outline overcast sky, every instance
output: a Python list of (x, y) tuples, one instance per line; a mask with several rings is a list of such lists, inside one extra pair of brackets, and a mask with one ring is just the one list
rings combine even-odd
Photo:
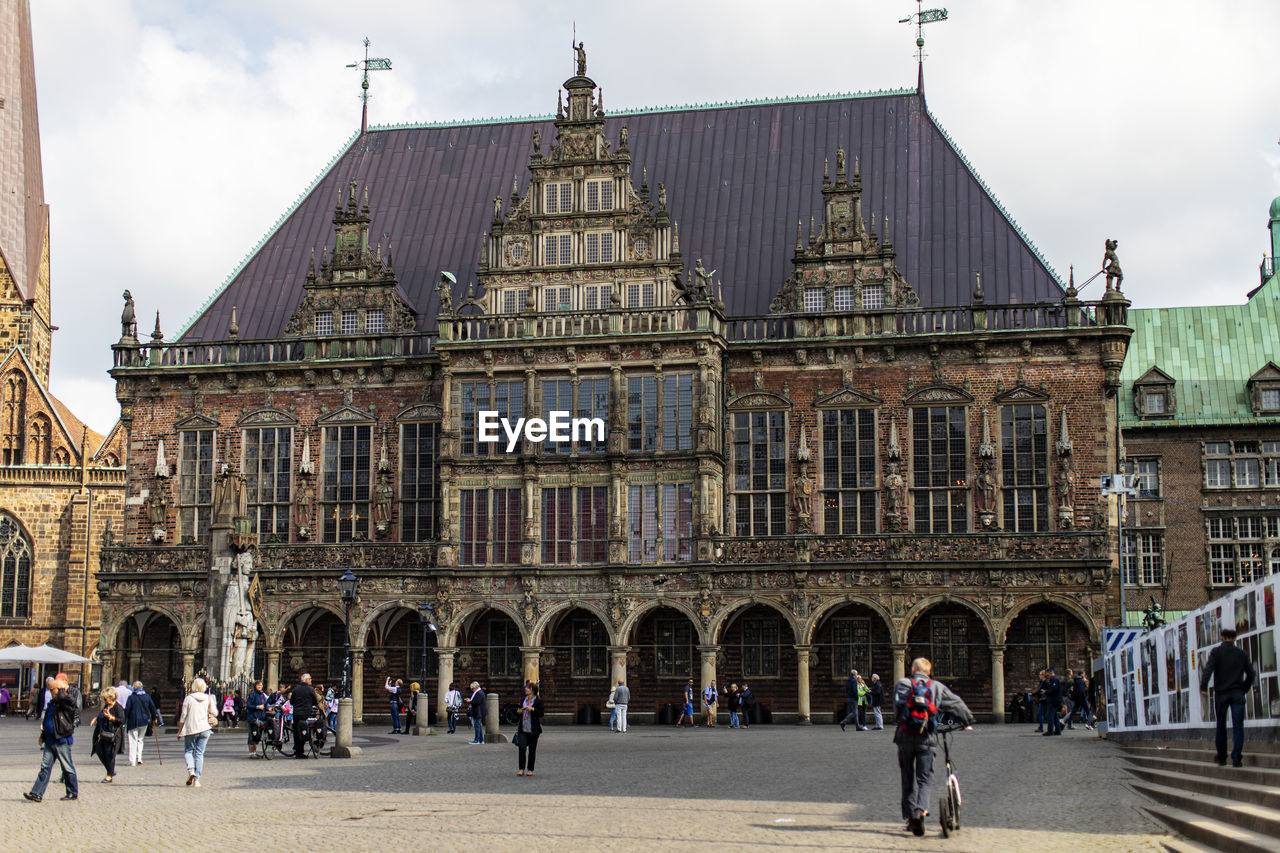
[[(334, 0), (183, 2), (176, 0), (37, 0), (32, 6), (46, 195), (52, 207), (55, 393), (104, 433), (119, 414), (108, 369), (125, 287), (136, 297), (140, 331), (150, 332), (157, 308), (169, 338), (195, 313), (359, 127), (359, 77), (343, 66), (361, 57), (366, 34), (374, 56), (391, 57), (395, 70), (372, 74), (371, 123), (405, 123), (552, 113), (558, 85), (573, 71), (569, 44), (574, 21), (609, 109), (912, 87), (916, 78), (913, 31), (896, 21), (917, 9), (903, 0), (676, 2), (338, 2)], [(927, 26), (926, 88), (929, 107), (993, 191), (1062, 277), (1073, 263), (1084, 278), (1100, 266), (1105, 237), (1119, 238), (1127, 293), (1137, 306), (1237, 303), (1257, 284), (1270, 200), (1280, 193), (1280, 100), (1275, 62), (1280, 3), (964, 1), (949, 4), (950, 20)], [(1082, 295), (1097, 298), (1100, 281)]]

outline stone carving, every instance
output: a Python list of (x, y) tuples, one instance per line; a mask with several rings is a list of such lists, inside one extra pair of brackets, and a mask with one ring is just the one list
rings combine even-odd
[(121, 342), (129, 341), (137, 343), (137, 325), (134, 300), (128, 289), (123, 292), (124, 306), (121, 317), (122, 331)]
[(112, 519), (108, 518), (102, 531), (101, 538), (101, 547), (105, 549), (115, 546), (115, 537), (112, 525)]
[(162, 478), (157, 478), (155, 485), (150, 491), (146, 500), (148, 519), (151, 525), (150, 540), (157, 544), (164, 542), (167, 535), (166, 526), (169, 502), (168, 492), (166, 483)]
[(814, 486), (811, 475), (811, 452), (807, 444), (807, 430), (802, 422), (798, 427), (800, 438), (796, 453), (798, 472), (793, 484), (793, 504), (795, 515), (794, 532), (798, 534), (809, 534), (813, 532), (812, 507)]
[(310, 476), (302, 474), (299, 478), (295, 491), (293, 507), (293, 519), (297, 536), (301, 540), (310, 539), (313, 534), (313, 527), (315, 489)]
[(223, 601), (221, 651), (218, 678), (223, 681), (233, 678), (251, 677), (253, 669), (253, 650), (256, 626), (250, 601), (250, 590), (254, 565), (252, 553), (245, 551), (232, 557), (231, 571)]
[(576, 63), (576, 70), (577, 76), (585, 76), (587, 72), (587, 65), (586, 54), (583, 41), (579, 41), (575, 47)]
[(1123, 274), (1116, 253), (1119, 241), (1112, 239), (1106, 239), (1105, 244), (1104, 260), (1102, 268), (1106, 275), (1106, 290), (1120, 290)]

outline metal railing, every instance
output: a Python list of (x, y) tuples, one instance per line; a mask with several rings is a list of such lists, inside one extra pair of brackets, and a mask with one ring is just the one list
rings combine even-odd
[(209, 342), (119, 345), (113, 346), (114, 368), (166, 367), (203, 367), (207, 366), (294, 363), (342, 359), (369, 359), (428, 355), (434, 352), (436, 335), (423, 333), (415, 334), (338, 336), (323, 339), (315, 338), (284, 340), (229, 340)]

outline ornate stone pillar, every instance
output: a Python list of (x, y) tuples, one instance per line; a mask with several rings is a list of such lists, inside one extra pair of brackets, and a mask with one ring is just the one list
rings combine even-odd
[(455, 649), (451, 647), (446, 648), (436, 647), (438, 658), (437, 714), (438, 721), (447, 723), (447, 711), (445, 703), (446, 694), (453, 679)]
[(114, 685), (115, 665), (115, 649), (103, 648), (98, 649), (101, 662), (101, 683), (103, 687)]
[(540, 646), (528, 647), (521, 646), (520, 649), (522, 656), (524, 681), (537, 683), (539, 680), (539, 671), (540, 655), (544, 649)]
[(610, 665), (610, 673), (611, 683), (625, 682), (627, 673), (627, 655), (629, 652), (629, 646), (609, 647)]
[(1004, 664), (1005, 646), (992, 646), (991, 647), (991, 671), (993, 722), (999, 724), (1005, 722), (1005, 701)]
[(892, 644), (893, 658), (893, 684), (896, 685), (897, 681), (907, 676), (906, 669), (907, 662), (906, 659), (907, 648), (906, 644)]
[(351, 687), (353, 703), (353, 723), (357, 725), (363, 725), (363, 691), (364, 661), (365, 649), (361, 647), (353, 647), (351, 651), (352, 659), (352, 682)]
[(701, 659), (701, 689), (705, 690), (716, 677), (716, 657), (720, 649), (718, 645), (710, 646), (697, 646)]
[(184, 690), (188, 688), (194, 678), (194, 664), (195, 656), (194, 652), (182, 651), (182, 667), (183, 673), (182, 678)]
[(130, 685), (141, 679), (142, 657), (142, 653), (138, 651), (136, 652), (131, 652), (128, 657), (128, 665), (127, 670), (128, 674), (127, 679)]
[(281, 648), (268, 648), (266, 651), (266, 661), (265, 686), (268, 691), (273, 691), (278, 687), (279, 677), (279, 668), (281, 653)]
[(798, 716), (797, 722), (802, 725), (808, 725), (812, 723), (810, 711), (810, 679), (809, 668), (811, 647), (796, 645), (795, 649), (797, 654), (798, 688), (797, 702)]

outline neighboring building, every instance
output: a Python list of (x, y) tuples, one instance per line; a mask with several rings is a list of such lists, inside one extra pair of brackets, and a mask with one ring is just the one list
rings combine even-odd
[[(1115, 546), (1099, 498), (1098, 478), (1118, 464), (1113, 401), (1129, 333), (1118, 287), (1090, 305), (1064, 290), (929, 115), (920, 91), (608, 115), (581, 58), (554, 118), (369, 130), (358, 137), (174, 343), (141, 342), (127, 322), (113, 362), (129, 445), (129, 507), (124, 540), (102, 558), (104, 663), (179, 683), (201, 667), (218, 678), (237, 675), (236, 653), (253, 641), (252, 668), (274, 683), (308, 671), (327, 684), (342, 678), (344, 629), (336, 579), (349, 566), (361, 579), (351, 627), (357, 717), (381, 712), (384, 677), (426, 678), (429, 692), (472, 680), (513, 698), (522, 679), (540, 678), (550, 712), (564, 720), (606, 697), (611, 679), (626, 672), (639, 713), (676, 701), (685, 679), (749, 682), (776, 719), (831, 720), (851, 667), (891, 679), (923, 653), (982, 715), (1003, 714), (1005, 688), (1028, 689), (1039, 665), (1082, 665), (1097, 652), (1100, 627), (1118, 615), (1111, 569)], [(560, 444), (479, 440), (484, 411), (511, 417), (601, 418), (608, 429)]]
[[(125, 482), (122, 433), (117, 429), (108, 440), (89, 429), (49, 392), (51, 326), (49, 209), (44, 198), (29, 12), (26, 0), (0, 0), (0, 648), (20, 642), (35, 646), (46, 642), (87, 657), (96, 652), (100, 619), (96, 588), (89, 575), (96, 564), (102, 530), (114, 519), (115, 530), (120, 530)], [(0, 676), (12, 689), (18, 670), (5, 670)], [(88, 682), (88, 667), (68, 669)]]
[(1130, 624), (1140, 624), (1142, 610), (1152, 596), (1173, 615), (1180, 615), (1265, 574), (1280, 572), (1280, 285), (1272, 262), (1280, 248), (1280, 197), (1270, 207), (1271, 257), (1263, 260), (1262, 282), (1241, 305), (1129, 310), (1129, 323), (1135, 329), (1122, 377), (1121, 423), (1129, 473), (1138, 474), (1140, 491), (1132, 517), (1126, 523), (1126, 601)]

